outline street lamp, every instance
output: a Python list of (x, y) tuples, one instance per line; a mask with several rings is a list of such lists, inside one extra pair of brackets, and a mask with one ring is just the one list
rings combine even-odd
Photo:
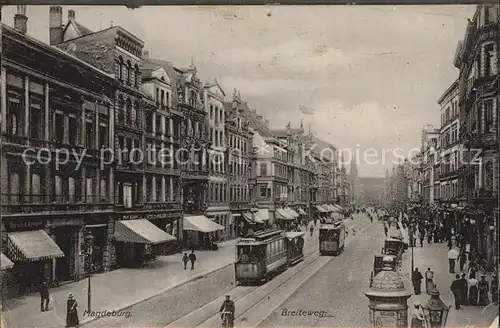
[(425, 327), (428, 328), (443, 328), (445, 327), (449, 311), (451, 306), (447, 306), (440, 298), (440, 294), (435, 285), (429, 293), (431, 297), (425, 304), (421, 306), (423, 312)]
[(88, 283), (88, 291), (87, 296), (88, 310), (90, 313), (91, 309), (91, 285), (92, 263), (92, 253), (94, 240), (94, 236), (92, 234), (90, 229), (89, 228), (86, 232), (85, 238), (85, 242), (87, 254), (87, 261)]

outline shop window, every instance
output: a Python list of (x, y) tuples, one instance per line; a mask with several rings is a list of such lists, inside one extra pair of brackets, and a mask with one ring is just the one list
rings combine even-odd
[(108, 129), (106, 124), (100, 124), (99, 129), (99, 144), (100, 148), (106, 148), (108, 145)]

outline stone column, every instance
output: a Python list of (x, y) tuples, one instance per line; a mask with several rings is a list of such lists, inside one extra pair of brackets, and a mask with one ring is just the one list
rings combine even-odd
[(85, 147), (86, 147), (85, 142), (85, 132), (86, 128), (85, 113), (85, 101), (82, 97), (81, 111), (80, 124), (80, 135), (79, 142), (80, 146)]
[(29, 84), (29, 79), (27, 76), (25, 77), (24, 90), (24, 120), (24, 127), (23, 132), (24, 136), (28, 137), (28, 141), (27, 145), (29, 145), (30, 129), (29, 130), (30, 116), (30, 105), (29, 88), (30, 82)]
[(67, 144), (69, 143), (69, 118), (68, 116), (64, 116), (63, 125), (63, 142)]
[(155, 135), (157, 131), (156, 130), (156, 113), (152, 112), (152, 134)]
[(99, 118), (99, 103), (96, 99), (95, 104), (95, 116), (94, 120), (95, 128), (95, 149), (99, 149), (100, 148), (99, 131), (99, 123), (100, 125)]
[(144, 174), (142, 177), (142, 194), (141, 192), (142, 196), (142, 200), (143, 202), (146, 201), (150, 201), (146, 199), (146, 178)]
[(0, 107), (0, 117), (4, 118), (0, 121), (0, 131), (2, 134), (7, 132), (7, 119), (6, 121), (7, 114), (7, 97), (6, 82), (7, 84), (6, 77), (6, 70), (3, 66), (1, 69), (0, 94), (0, 98), (1, 100)]
[(170, 136), (169, 139), (170, 143), (173, 143), (174, 136), (173, 119), (171, 118), (168, 119), (169, 129)]
[(86, 184), (86, 167), (82, 166), (80, 170), (81, 172), (81, 182), (82, 180), (81, 189), (82, 201), (86, 202), (87, 201)]
[(49, 84), (47, 83), (46, 82), (45, 87), (44, 98), (45, 96), (44, 103), (44, 140), (46, 141), (50, 141), (50, 129), (49, 131), (50, 123), (50, 99), (49, 101), (50, 91)]
[(165, 187), (166, 181), (164, 180), (169, 178), (168, 177), (162, 176), (161, 179), (161, 196), (160, 200), (161, 202), (165, 202), (167, 200)]
[(154, 202), (159, 201), (157, 200), (156, 187), (156, 176), (153, 176), (152, 179), (152, 185), (151, 196), (151, 201)]

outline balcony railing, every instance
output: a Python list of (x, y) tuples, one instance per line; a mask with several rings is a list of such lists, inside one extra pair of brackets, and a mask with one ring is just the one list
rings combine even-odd
[(33, 194), (8, 194), (2, 194), (2, 211), (5, 213), (9, 213), (13, 214), (18, 213), (55, 212), (74, 212), (97, 211), (110, 211), (113, 209), (113, 205), (117, 198), (104, 197), (98, 196), (57, 195)]

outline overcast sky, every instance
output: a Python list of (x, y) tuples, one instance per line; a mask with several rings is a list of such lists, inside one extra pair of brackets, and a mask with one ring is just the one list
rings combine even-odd
[[(310, 123), (315, 134), (340, 148), (363, 151), (372, 147), (379, 153), (377, 165), (371, 156), (368, 163), (360, 157), (358, 167), (361, 176), (383, 176), (386, 167), (391, 167), (395, 156), (390, 155), (382, 156), (383, 149), (405, 149), (399, 154), (406, 155), (413, 147), (419, 147), (422, 127), (427, 122), (438, 125), (440, 116), (437, 99), (459, 75), (452, 63), (457, 43), (464, 36), (467, 19), (473, 16), (475, 6), (344, 6), (329, 7), (317, 6), (305, 7), (144, 7), (134, 10), (123, 7), (82, 7), (64, 7), (64, 21), (67, 17), (67, 9), (75, 9), (77, 21), (95, 31), (113, 24), (122, 26), (143, 40), (151, 57), (172, 61), (178, 67), (188, 67), (192, 58), (203, 80), (211, 81), (216, 77), (230, 98), (233, 88), (239, 89), (243, 98), (259, 112), (270, 120), (272, 127), (283, 128), (290, 122), (297, 127), (303, 118), (306, 128)], [(28, 34), (46, 42), (49, 34), (48, 27), (49, 8), (45, 6), (28, 6), (27, 11), (28, 19)], [(2, 8), (3, 22), (12, 26), (16, 7)], [(317, 110), (314, 115), (302, 115), (299, 109), (300, 104)]]

